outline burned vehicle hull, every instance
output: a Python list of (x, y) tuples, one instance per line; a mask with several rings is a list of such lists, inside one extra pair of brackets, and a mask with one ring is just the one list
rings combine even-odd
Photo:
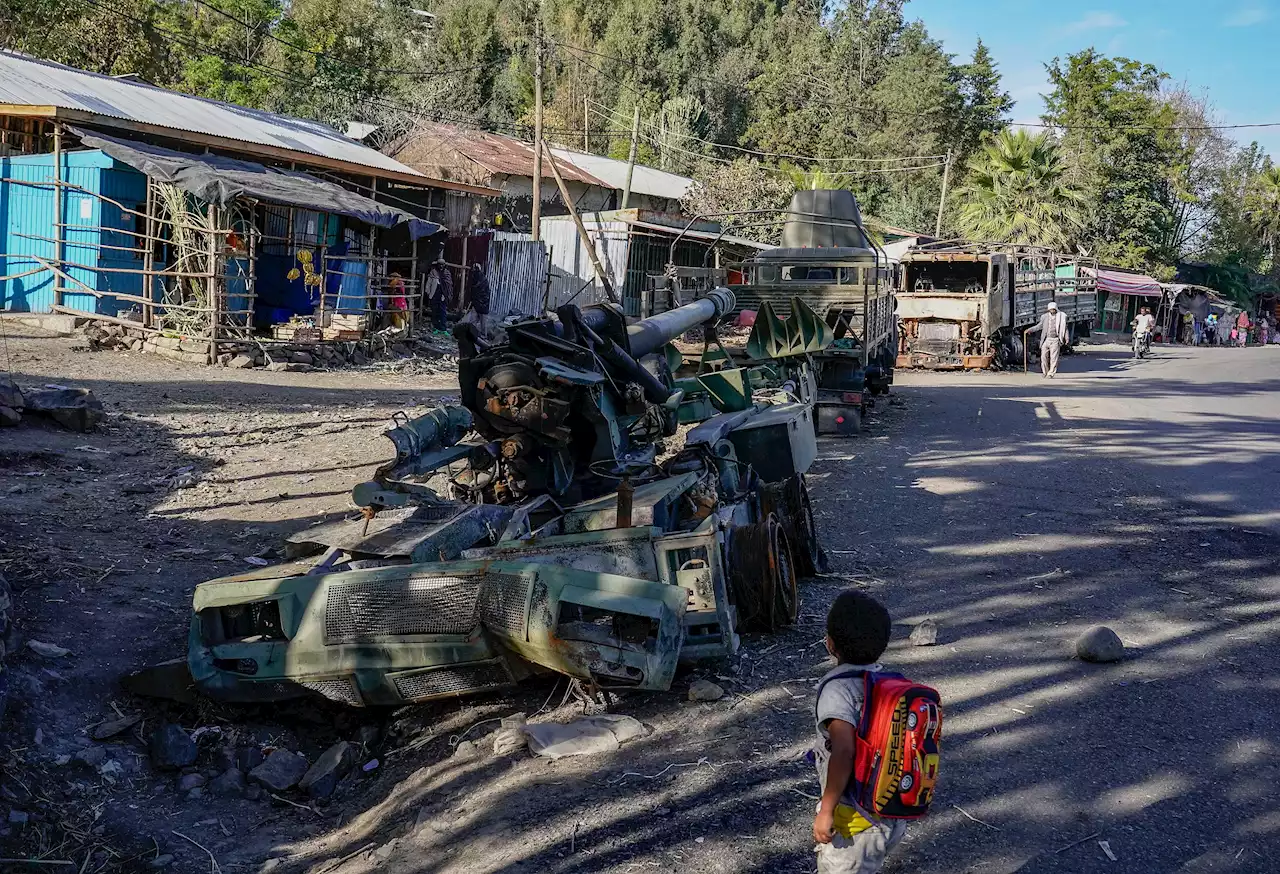
[(557, 318), (507, 326), (507, 341), (496, 344), (463, 337), (462, 404), (397, 422), (387, 433), (397, 455), (352, 492), (360, 517), (306, 530), (291, 538), (291, 548), (310, 558), (197, 586), (186, 661), (196, 688), (211, 697), (234, 701), (276, 700), (315, 694), (352, 706), (392, 705), (458, 696), (507, 686), (535, 673), (554, 671), (597, 689), (667, 690), (680, 662), (731, 655), (739, 646), (739, 631), (771, 631), (795, 621), (797, 572), (813, 568), (818, 547), (803, 477), (817, 450), (811, 403), (758, 404), (730, 413), (714, 413), (687, 434), (683, 449), (657, 464), (658, 443), (675, 429), (684, 396), (664, 363), (663, 344), (689, 326), (718, 318), (733, 307), (728, 292), (629, 326), (614, 313), (563, 311)]

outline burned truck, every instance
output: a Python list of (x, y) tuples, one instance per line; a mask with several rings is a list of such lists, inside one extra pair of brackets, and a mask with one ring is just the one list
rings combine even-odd
[(975, 369), (1000, 368), (1023, 362), (1025, 334), (1046, 311), (1050, 301), (1055, 301), (1069, 323), (1069, 348), (1078, 337), (1087, 336), (1096, 317), (1096, 262), (1091, 259), (1063, 254), (1048, 249), (1025, 246), (940, 242), (911, 247), (899, 262), (897, 299), (900, 335), (897, 366), (936, 369)]
[[(669, 268), (670, 300), (698, 294), (697, 285), (711, 277), (734, 279), (728, 286), (736, 296), (738, 311), (752, 310), (765, 329), (752, 335), (745, 347), (727, 349), (718, 342), (695, 364), (696, 376), (729, 367), (741, 376), (756, 374), (741, 387), (747, 398), (751, 389), (785, 385), (805, 387), (807, 373), (812, 375), (812, 394), (800, 399), (813, 403), (819, 433), (848, 435), (859, 432), (864, 411), (872, 396), (886, 393), (892, 384), (898, 346), (893, 282), (889, 258), (866, 231), (856, 198), (847, 190), (797, 191), (783, 216), (781, 247), (763, 250), (750, 261), (697, 271), (690, 268)], [(760, 382), (761, 374), (774, 379)], [(724, 363), (715, 363), (721, 351)]]
[(692, 303), (629, 325), (617, 306), (563, 307), (556, 314), (510, 323), (496, 342), (459, 328), (461, 404), (398, 420), (387, 433), (396, 456), (351, 492), (360, 516), (299, 532), (290, 544), (308, 557), (200, 584), (195, 593), (186, 664), (196, 689), (212, 697), (235, 701), (274, 700), (316, 694), (353, 706), (419, 702), (500, 688), (537, 672), (560, 672), (594, 689), (667, 689), (680, 662), (733, 654), (740, 631), (774, 631), (796, 619), (796, 579), (822, 562), (803, 474), (817, 455), (812, 405), (758, 403), (734, 412), (715, 412), (689, 430), (680, 449), (663, 445), (675, 436), (685, 398), (672, 375), (667, 343), (694, 326), (713, 324), (735, 310), (734, 292), (718, 288)]

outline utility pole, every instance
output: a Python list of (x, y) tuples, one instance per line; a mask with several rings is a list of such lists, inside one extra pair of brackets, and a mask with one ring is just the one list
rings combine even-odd
[(633, 120), (626, 179), (621, 206), (621, 209), (627, 209), (631, 191), (637, 152), (637, 146), (640, 116), (640, 108), (637, 100), (634, 107)]
[(583, 141), (584, 152), (590, 153), (589, 130), (590, 123), (589, 108), (589, 96), (584, 96), (584, 118)]
[(935, 228), (935, 237), (940, 238), (941, 235), (943, 216), (948, 190), (952, 159), (952, 150), (948, 149), (945, 161), (944, 170), (944, 175), (939, 206)]
[(531, 235), (533, 240), (541, 240), (540, 226), (541, 214), (543, 126), (543, 98), (542, 87), (543, 65), (543, 50), (541, 32), (541, 0), (539, 0), (535, 11), (534, 36), (535, 69), (534, 73), (535, 91), (535, 133), (531, 225)]

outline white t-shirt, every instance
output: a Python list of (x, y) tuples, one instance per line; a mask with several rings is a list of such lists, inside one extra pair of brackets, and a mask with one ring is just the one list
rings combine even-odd
[(1155, 320), (1153, 315), (1148, 314), (1139, 314), (1136, 319), (1136, 330), (1140, 332), (1149, 332), (1153, 329)]

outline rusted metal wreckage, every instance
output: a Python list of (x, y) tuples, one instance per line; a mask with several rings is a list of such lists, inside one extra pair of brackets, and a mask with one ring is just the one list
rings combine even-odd
[[(396, 456), (351, 493), (361, 517), (305, 530), (290, 540), (299, 559), (197, 586), (182, 682), (212, 697), (236, 701), (276, 700), (315, 694), (354, 706), (426, 701), (502, 687), (537, 672), (556, 671), (596, 688), (667, 690), (680, 662), (733, 655), (742, 631), (774, 631), (795, 621), (797, 579), (820, 570), (824, 562), (803, 476), (816, 457), (817, 412), (826, 401), (812, 362), (841, 341), (829, 322), (796, 297), (785, 320), (763, 305), (743, 357), (717, 350), (715, 325), (736, 310), (735, 290), (716, 286), (692, 301), (629, 325), (617, 305), (563, 306), (555, 314), (509, 323), (496, 342), (476, 335), (469, 325), (458, 329), (460, 404), (397, 420), (387, 433)], [(706, 340), (702, 357), (687, 363), (671, 341), (700, 326)], [(687, 424), (682, 447), (666, 444)]]
[(291, 542), (312, 557), (204, 583), (195, 592), (187, 665), (198, 691), (225, 700), (276, 700), (316, 693), (353, 706), (425, 701), (501, 687), (538, 671), (555, 671), (599, 688), (667, 689), (679, 662), (733, 654), (742, 630), (775, 630), (795, 620), (797, 574), (811, 573), (822, 560), (803, 476), (817, 454), (812, 404), (792, 402), (787, 394), (728, 413), (714, 413), (688, 431), (683, 448), (661, 457), (662, 442), (676, 435), (685, 394), (672, 375), (680, 360), (668, 342), (696, 325), (712, 325), (734, 309), (734, 293), (721, 287), (686, 305), (627, 326), (619, 308), (607, 304), (509, 324), (503, 341), (491, 344), (464, 327), (459, 339), (461, 404), (397, 422), (388, 433), (396, 457), (352, 491), (363, 518), (306, 530)]

